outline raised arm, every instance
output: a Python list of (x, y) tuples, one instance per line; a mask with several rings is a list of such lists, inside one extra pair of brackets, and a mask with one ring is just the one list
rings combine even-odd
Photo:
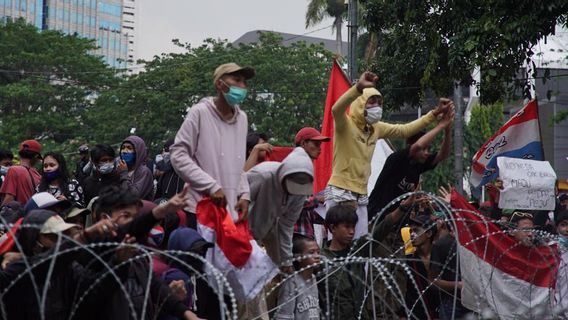
[(435, 159), (434, 164), (435, 164), (449, 156), (451, 138), (448, 137), (449, 133), (451, 133), (451, 124), (453, 120), (455, 113), (453, 110), (453, 103), (451, 103), (450, 110), (444, 114), (443, 118), (434, 128), (429, 131), (414, 143), (410, 148), (410, 155), (412, 156), (416, 154), (417, 152), (430, 146), (433, 140), (437, 134), (443, 130), (447, 131), (446, 132), (442, 146)]
[(434, 161), (434, 165), (448, 158), (450, 154), (451, 149), (452, 135), (452, 125), (454, 117), (453, 118), (454, 114), (449, 114), (449, 113), (444, 117), (451, 117), (451, 119), (444, 129), (444, 136), (442, 144), (440, 149)]
[(451, 100), (445, 98), (441, 98), (436, 108), (420, 118), (409, 123), (405, 124), (391, 124), (383, 122), (378, 122), (376, 125), (380, 133), (380, 138), (407, 138), (417, 133), (424, 128), (435, 121), (440, 114), (444, 114), (448, 111), (452, 104)]

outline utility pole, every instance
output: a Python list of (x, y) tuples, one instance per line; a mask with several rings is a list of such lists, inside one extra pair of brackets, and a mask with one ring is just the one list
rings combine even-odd
[(349, 21), (348, 25), (349, 33), (349, 75), (352, 82), (358, 79), (357, 54), (357, 47), (358, 25), (358, 5), (357, 0), (345, 0), (348, 1), (348, 15)]
[(455, 117), (454, 124), (454, 165), (455, 187), (456, 191), (463, 195), (463, 146), (464, 142), (463, 139), (464, 135), (463, 126), (464, 123), (463, 118), (463, 101), (461, 87), (460, 83), (457, 81), (455, 82), (454, 91)]

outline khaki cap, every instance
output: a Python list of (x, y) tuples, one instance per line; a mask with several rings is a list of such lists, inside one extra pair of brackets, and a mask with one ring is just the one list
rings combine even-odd
[(213, 75), (213, 83), (215, 84), (223, 75), (235, 73), (239, 73), (243, 75), (247, 80), (255, 76), (255, 70), (251, 67), (242, 67), (233, 62), (229, 63), (223, 64), (217, 67)]

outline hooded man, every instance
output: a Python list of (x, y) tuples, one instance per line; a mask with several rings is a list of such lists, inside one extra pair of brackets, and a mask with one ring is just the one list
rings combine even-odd
[(146, 165), (146, 160), (148, 156), (148, 152), (144, 140), (137, 136), (133, 135), (123, 140), (120, 149), (120, 155), (119, 170), (125, 166), (128, 168), (128, 176), (131, 182), (130, 187), (136, 191), (141, 199), (148, 200), (153, 200), (153, 175), (151, 170)]
[[(326, 191), (326, 205), (328, 209), (339, 203), (346, 202), (352, 203), (357, 209), (358, 221), (354, 238), (358, 238), (368, 232), (367, 203), (368, 205), (367, 185), (371, 170), (371, 160), (378, 139), (395, 138), (406, 138), (412, 136), (431, 123), (435, 121), (438, 115), (447, 112), (452, 102), (447, 99), (441, 99), (437, 108), (420, 118), (407, 124), (389, 124), (381, 121), (383, 100), (381, 93), (373, 88), (379, 77), (371, 72), (365, 72), (360, 77), (356, 85), (350, 88), (335, 104), (332, 108), (332, 113), (334, 120), (334, 137), (332, 175), (329, 181)], [(350, 105), (350, 111), (346, 112)]]
[(292, 263), (292, 240), (294, 225), (298, 218), (308, 195), (312, 195), (313, 187), (313, 167), (311, 158), (303, 148), (297, 146), (281, 163), (269, 161), (259, 164), (251, 169), (247, 174), (251, 192), (251, 205), (249, 217), (250, 228), (254, 237), (266, 246), (267, 253), (276, 264), (281, 266), (281, 270), (289, 273), (293, 272)]
[(174, 144), (170, 148), (172, 166), (179, 175), (190, 187), (188, 204), (186, 210), (190, 213), (187, 225), (195, 228), (195, 212), (197, 203), (205, 196), (210, 197), (214, 204), (220, 207), (227, 207), (234, 221), (238, 219), (238, 211), (247, 216), (249, 201), (249, 186), (244, 172), (246, 144), (248, 121), (245, 112), (239, 108), (246, 97), (247, 80), (255, 76), (254, 68), (248, 67), (242, 67), (233, 62), (218, 66), (213, 75), (213, 83), (217, 92), (217, 96), (204, 98), (198, 103), (191, 107), (181, 127), (177, 133)]

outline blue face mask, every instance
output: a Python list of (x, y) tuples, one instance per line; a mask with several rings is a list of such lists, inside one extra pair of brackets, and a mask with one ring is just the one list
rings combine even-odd
[[(242, 88), (234, 86), (230, 86), (228, 92), (223, 92), (223, 95), (227, 103), (232, 106), (239, 105), (243, 102), (246, 97), (247, 93), (247, 89)], [(228, 86), (227, 84), (223, 82), (226, 86)]]
[(122, 152), (120, 155), (122, 160), (124, 160), (129, 167), (133, 166), (135, 164), (136, 158), (136, 154), (135, 152), (131, 152), (127, 153), (128, 152)]
[(55, 170), (55, 171), (48, 172), (44, 172), (44, 177), (48, 180), (46, 181), (51, 181), (57, 179), (60, 175), (59, 170)]

